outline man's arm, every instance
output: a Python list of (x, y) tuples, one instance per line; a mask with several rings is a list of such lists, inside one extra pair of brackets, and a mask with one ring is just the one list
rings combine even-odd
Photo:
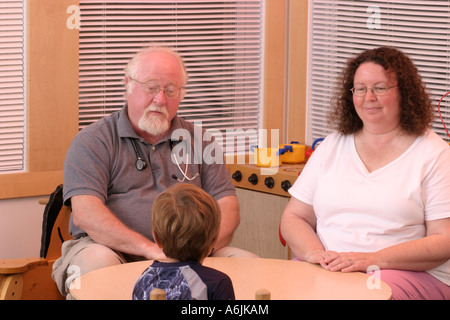
[(240, 222), (239, 204), (238, 203), (237, 197), (233, 195), (234, 196), (227, 196), (222, 198), (217, 201), (219, 205), (221, 212), (221, 224), (218, 239), (214, 246), (214, 250), (216, 251), (226, 246), (231, 242), (233, 234)]
[(160, 248), (154, 243), (139, 233), (130, 229), (121, 222), (104, 204), (99, 198), (87, 195), (80, 195), (71, 198), (73, 220), (74, 224), (85, 231), (95, 241), (112, 249), (125, 253), (138, 256), (142, 256), (148, 259), (161, 259), (165, 257)]

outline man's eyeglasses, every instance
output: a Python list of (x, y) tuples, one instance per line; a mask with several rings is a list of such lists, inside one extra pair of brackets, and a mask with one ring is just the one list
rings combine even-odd
[[(370, 89), (374, 95), (379, 96), (385, 95), (388, 91), (389, 90), (393, 88), (398, 87), (398, 85), (394, 85), (396, 86), (389, 87), (385, 87), (379, 86), (371, 88)], [(350, 91), (355, 95), (360, 97), (365, 96), (369, 88), (365, 87), (353, 87)]]
[(159, 88), (161, 87), (151, 82), (144, 83), (130, 77), (130, 79), (140, 84), (144, 89), (149, 96), (154, 97), (159, 94), (160, 91), (163, 90), (165, 97), (169, 99), (173, 99), (178, 97), (182, 89), (174, 85), (170, 85), (164, 88)]

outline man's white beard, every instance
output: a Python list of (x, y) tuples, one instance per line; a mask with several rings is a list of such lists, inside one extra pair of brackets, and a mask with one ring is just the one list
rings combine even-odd
[[(146, 132), (151, 135), (157, 136), (163, 134), (168, 131), (170, 127), (170, 123), (168, 119), (169, 116), (167, 110), (162, 107), (150, 106), (145, 109), (144, 113), (140, 119), (138, 123), (138, 128)], [(157, 111), (162, 113), (155, 115), (148, 114), (152, 111)]]

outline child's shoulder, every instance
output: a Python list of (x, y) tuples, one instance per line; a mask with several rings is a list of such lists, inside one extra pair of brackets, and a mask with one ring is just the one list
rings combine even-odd
[(200, 264), (196, 264), (190, 266), (192, 270), (196, 273), (201, 280), (203, 282), (209, 287), (214, 287), (218, 285), (232, 286), (232, 282), (230, 277), (225, 273), (216, 269), (206, 266)]
[(196, 272), (206, 286), (208, 293), (208, 300), (234, 300), (235, 298), (234, 290), (232, 282), (230, 277), (225, 273), (216, 269), (209, 267), (201, 265), (195, 265), (192, 269)]

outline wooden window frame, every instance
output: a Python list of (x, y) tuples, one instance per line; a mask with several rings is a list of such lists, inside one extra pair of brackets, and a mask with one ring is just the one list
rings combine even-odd
[[(78, 131), (78, 30), (68, 28), (67, 23), (74, 16), (68, 9), (79, 5), (78, 0), (27, 0), (27, 78), (26, 82), (27, 96), (26, 136), (27, 152), (26, 172), (6, 174), (0, 174), (0, 199), (19, 198), (46, 195), (50, 194), (58, 184), (63, 183), (63, 164), (68, 147)], [(262, 129), (278, 129), (285, 134), (280, 134), (280, 139), (285, 140), (294, 139), (304, 141), (306, 87), (306, 62), (307, 50), (306, 43), (308, 10), (307, 1), (265, 0), (264, 65)]]

